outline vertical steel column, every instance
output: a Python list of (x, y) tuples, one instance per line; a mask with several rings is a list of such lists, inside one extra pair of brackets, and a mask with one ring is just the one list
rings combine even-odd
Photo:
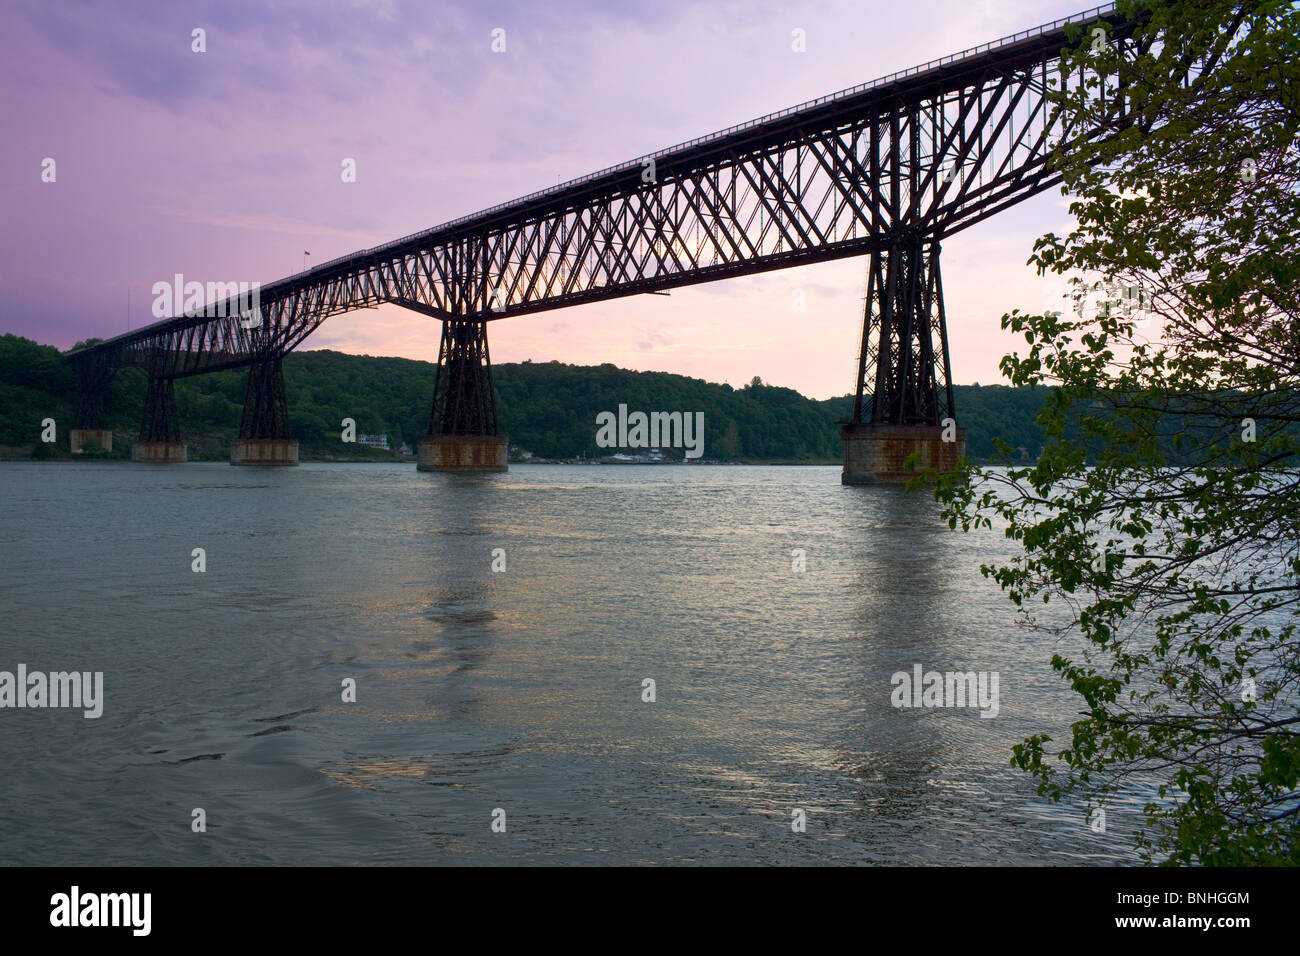
[(500, 434), (497, 416), (485, 321), (456, 318), (444, 321), (428, 431), (428, 436), (496, 436)]
[(73, 369), (78, 381), (78, 409), (74, 427), (78, 429), (96, 430), (105, 428), (107, 387), (117, 368), (108, 357), (93, 354), (88, 358), (73, 362)]
[(291, 438), (288, 419), (287, 396), (284, 383), (281, 353), (259, 356), (249, 368), (244, 405), (239, 434), (239, 439), (272, 439), (287, 440)]
[(174, 379), (150, 371), (139, 436), (140, 442), (156, 442), (177, 443), (181, 442), (178, 413), (176, 407), (174, 391)]
[(944, 417), (955, 417), (939, 261), (939, 242), (934, 238), (927, 239), (911, 229), (898, 232), (887, 250), (870, 256), (868, 289), (856, 395), (851, 424), (939, 425)]
[(939, 338), (941, 353), (941, 365), (938, 369), (942, 390), (938, 396), (940, 405), (938, 413), (940, 420), (949, 417), (956, 421), (949, 348), (946, 329), (946, 313), (944, 305), (940, 267), (940, 243), (935, 239), (931, 244), (930, 254), (929, 277), (931, 288), (929, 299), (933, 333)]

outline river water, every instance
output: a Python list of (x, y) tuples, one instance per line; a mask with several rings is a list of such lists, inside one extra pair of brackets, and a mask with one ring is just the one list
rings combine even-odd
[[(1016, 625), (1010, 604), (978, 566), (1010, 553), (999, 532), (950, 532), (930, 494), (891, 487), (841, 487), (838, 467), (513, 466), (507, 475), (461, 476), (419, 473), (409, 464), (306, 464), (294, 469), (237, 469), (225, 464), (0, 463), (0, 670), (103, 672), (103, 716), (87, 719), (79, 709), (0, 708), (0, 864), (1026, 864), (1128, 863), (1136, 807), (1111, 808), (1105, 833), (1092, 832), (1083, 805), (1050, 805), (1009, 762), (1011, 746), (1038, 730), (1062, 737), (1079, 704), (1049, 668), (1053, 642)], [(997, 716), (986, 719), (976, 707), (894, 707), (892, 674), (924, 669), (998, 674)]]

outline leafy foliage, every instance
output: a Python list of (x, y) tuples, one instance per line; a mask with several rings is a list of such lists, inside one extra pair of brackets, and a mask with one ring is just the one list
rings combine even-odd
[[(1072, 129), (1100, 132), (1056, 154), (1077, 227), (1067, 236), (1045, 235), (1029, 260), (1040, 270), (1078, 279), (1079, 304), (1071, 312), (1004, 316), (1003, 326), (1024, 336), (1029, 351), (1005, 356), (1002, 369), (1013, 386), (1053, 385), (1041, 417), (1048, 443), (1037, 464), (1000, 473), (968, 467), (937, 486), (951, 525), (1001, 527), (1024, 551), (1006, 565), (986, 567), (1031, 624), (1082, 636), (1081, 651), (1054, 655), (1052, 664), (1086, 708), (1063, 746), (1038, 733), (1016, 748), (1012, 762), (1039, 778), (1040, 793), (1058, 800), (1074, 792), (1100, 803), (1126, 787), (1148, 793), (1138, 849), (1148, 861), (1215, 864), (1300, 863), (1300, 736), (1296, 734), (1300, 598), (1300, 437), (1300, 276), (1295, 257), (1300, 221), (1300, 13), (1289, 3), (1163, 0), (1120, 7), (1137, 26), (1123, 56), (1119, 44), (1083, 41), (1066, 58), (1064, 76), (1087, 76), (1086, 83), (1058, 82), (1051, 97)], [(1037, 601), (1057, 604), (1060, 617), (1048, 623), (1031, 609)], [(1156, 338), (1140, 330), (1154, 316)]]
[(39, 441), (41, 420), (50, 416), (62, 421), (75, 404), (75, 379), (70, 369), (57, 350), (11, 334), (0, 336), (0, 445), (26, 446)]

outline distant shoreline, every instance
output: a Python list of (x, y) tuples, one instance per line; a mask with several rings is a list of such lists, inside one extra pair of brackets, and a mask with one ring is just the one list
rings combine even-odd
[[(841, 461), (812, 461), (765, 460), (745, 461), (698, 460), (688, 462), (669, 461), (663, 462), (552, 461), (509, 462), (510, 467), (525, 466), (585, 466), (618, 467), (638, 466), (651, 467), (676, 466), (680, 467), (721, 466), (796, 466), (829, 467), (842, 465)], [(45, 458), (36, 458), (29, 454), (0, 454), (0, 462), (28, 462), (36, 464), (58, 463), (81, 464), (94, 462), (101, 463), (143, 464), (124, 457), (90, 457), (72, 456), (64, 453)], [(334, 464), (417, 464), (417, 458), (412, 457), (400, 459), (382, 459), (300, 458), (299, 464), (317, 463)], [(212, 463), (216, 464), (229, 463), (225, 458), (191, 458), (188, 462), (173, 463), (178, 465)]]

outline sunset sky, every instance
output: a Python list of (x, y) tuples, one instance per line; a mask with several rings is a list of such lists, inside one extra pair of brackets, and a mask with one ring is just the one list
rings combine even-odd
[[(302, 269), (305, 250), (317, 264), (658, 149), (1085, 9), (1079, 1), (982, 0), (711, 2), (289, 2), (276, 4), (160, 2), (35, 2), (7, 2), (0, 60), (0, 303), (0, 329), (64, 348), (87, 336), (107, 337), (153, 322), (151, 286), (178, 273), (196, 281), (270, 281)], [(851, 259), (493, 322), (490, 333), (493, 362), (552, 361), (666, 371), (737, 385), (755, 376), (819, 399), (852, 391), (861, 326), (866, 262)], [(1037, 235), (1069, 228), (1064, 200), (1055, 189), (954, 237), (944, 245), (943, 270), (955, 380), (999, 382), (998, 359), (1018, 343), (999, 328), (1000, 316), (1013, 308), (1040, 310), (1048, 284), (1025, 264)], [(387, 306), (331, 318), (302, 347), (436, 360), (439, 329), (426, 317)], [(357, 182), (340, 181), (343, 158), (356, 159)], [(56, 160), (57, 181), (41, 182), (42, 160)], [(191, 52), (193, 29), (206, 31), (206, 53)], [(795, 28), (806, 31), (807, 53), (790, 49)], [(792, 315), (792, 291), (805, 293), (808, 311)], [(495, 28), (505, 30), (505, 53), (490, 50)]]

